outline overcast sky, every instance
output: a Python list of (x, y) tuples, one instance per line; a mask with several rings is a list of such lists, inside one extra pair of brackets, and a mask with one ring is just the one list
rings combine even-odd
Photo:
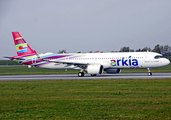
[(171, 0), (0, 0), (0, 58), (7, 56), (15, 56), (16, 54), (15, 48), (11, 32), (18, 31), (31, 47), (39, 53), (52, 52), (56, 53), (60, 50), (65, 49), (69, 52), (80, 52), (98, 51), (96, 50), (107, 52), (120, 50), (120, 48), (125, 46), (136, 50), (147, 46), (153, 49), (155, 45), (159, 44), (162, 45), (167, 45), (171, 46)]

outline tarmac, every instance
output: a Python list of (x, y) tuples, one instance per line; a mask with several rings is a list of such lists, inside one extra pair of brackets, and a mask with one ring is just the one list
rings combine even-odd
[(0, 75), (0, 81), (26, 81), (43, 80), (89, 80), (96, 79), (94, 80), (103, 79), (133, 79), (158, 79), (171, 78), (171, 73), (153, 73), (153, 75), (152, 76), (148, 76), (147, 73), (121, 73), (119, 74), (102, 74), (95, 76), (92, 77), (91, 75), (87, 74), (86, 73), (84, 77), (78, 77), (78, 75), (76, 74), (56, 74), (40, 75)]

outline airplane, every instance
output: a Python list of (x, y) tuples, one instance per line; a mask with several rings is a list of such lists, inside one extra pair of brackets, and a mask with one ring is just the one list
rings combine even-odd
[(19, 32), (12, 32), (13, 37), (17, 53), (17, 56), (7, 57), (4, 58), (10, 58), (10, 60), (15, 61), (22, 64), (28, 65), (29, 67), (33, 66), (42, 68), (53, 69), (79, 69), (78, 77), (82, 77), (86, 74), (83, 72), (86, 72), (92, 76), (97, 76), (95, 75), (102, 74), (104, 70), (105, 72), (109, 74), (116, 74), (121, 72), (121, 69), (130, 69), (147, 68), (148, 72), (149, 77), (150, 75), (151, 77), (152, 73), (149, 69), (153, 68), (166, 66), (170, 64), (170, 61), (162, 56), (161, 54), (152, 52), (126, 52), (106, 53), (65, 53), (61, 54), (57, 53), (53, 53), (49, 52), (44, 54), (39, 54), (28, 45), (28, 44), (20, 34)]

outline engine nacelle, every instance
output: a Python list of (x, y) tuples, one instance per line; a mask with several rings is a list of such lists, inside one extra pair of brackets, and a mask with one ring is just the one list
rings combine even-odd
[(121, 72), (121, 69), (113, 69), (112, 68), (104, 70), (107, 72), (105, 73), (112, 74), (117, 74)]
[(88, 74), (102, 74), (103, 72), (103, 66), (99, 64), (91, 64), (93, 65), (89, 65), (88, 64), (87, 69)]

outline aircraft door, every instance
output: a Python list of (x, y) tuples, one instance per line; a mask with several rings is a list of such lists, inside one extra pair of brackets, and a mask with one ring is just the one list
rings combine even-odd
[(36, 56), (33, 56), (32, 59), (32, 64), (36, 63)]
[(146, 53), (145, 56), (145, 63), (149, 63), (151, 61), (148, 59), (150, 59), (149, 56), (150, 58), (150, 54), (148, 53)]

